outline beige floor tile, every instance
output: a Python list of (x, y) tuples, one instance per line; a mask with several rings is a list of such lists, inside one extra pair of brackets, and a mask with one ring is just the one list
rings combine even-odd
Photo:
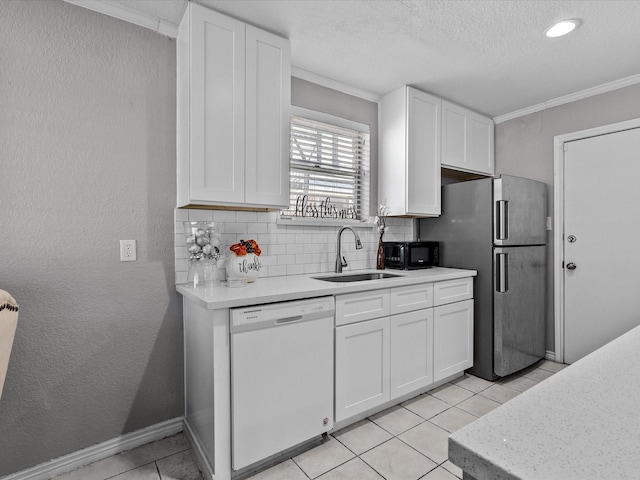
[[(110, 478), (109, 480), (160, 480), (161, 478), (156, 467), (156, 463), (153, 463), (137, 468)], [(168, 478), (174, 478), (172, 477), (167, 477)], [(161, 477), (164, 479), (165, 477)]]
[(500, 403), (480, 395), (476, 395), (458, 404), (457, 407), (477, 417), (480, 417), (488, 413), (498, 407)]
[(452, 462), (448, 460), (442, 464), (441, 467), (442, 467), (454, 475), (458, 478), (462, 479), (463, 475), (462, 469), (461, 469), (452, 463)]
[(295, 464), (293, 460), (290, 459), (285, 461), (248, 478), (247, 480), (308, 480), (308, 478), (300, 468)]
[(539, 366), (538, 368), (550, 371), (556, 373), (561, 370), (567, 367), (568, 365), (555, 362), (548, 360), (544, 360)]
[(452, 407), (451, 409), (445, 411), (429, 420), (429, 421), (442, 428), (452, 433), (477, 419), (477, 417), (456, 407)]
[(379, 474), (363, 461), (359, 458), (355, 458), (317, 478), (320, 480), (385, 480)]
[(449, 432), (429, 422), (425, 422), (398, 436), (398, 438), (407, 444), (438, 464), (442, 463), (448, 459), (448, 442)]
[(499, 384), (494, 384), (494, 385), (483, 391), (478, 394), (485, 397), (495, 401), (499, 403), (504, 403), (508, 401), (517, 396), (520, 392), (512, 388)]
[(492, 382), (472, 375), (466, 374), (461, 377), (450, 382), (450, 383), (460, 387), (464, 388), (473, 392), (478, 393), (494, 384)]
[(437, 467), (437, 468), (427, 474), (422, 480), (456, 480), (459, 478), (454, 475), (445, 469), (441, 467)]
[(371, 420), (388, 432), (393, 435), (398, 435), (425, 421), (422, 417), (417, 415), (401, 406), (395, 406), (370, 417)]
[(550, 377), (553, 376), (554, 372), (551, 372), (547, 370), (539, 368), (536, 369), (524, 374), (525, 377), (532, 379), (538, 382), (545, 380)]
[(446, 384), (428, 392), (431, 395), (445, 402), (450, 405), (454, 406), (472, 396), (474, 393), (468, 390), (455, 385), (450, 384)]
[(361, 458), (387, 480), (415, 480), (423, 476), (438, 466), (426, 457), (396, 438), (394, 438), (371, 450), (362, 455)]
[(329, 440), (314, 448), (297, 456), (292, 460), (301, 468), (306, 475), (313, 479), (346, 462), (355, 456), (350, 450), (339, 442), (334, 438), (330, 436)]
[(189, 445), (183, 433), (181, 433), (164, 439), (144, 445), (93, 463), (69, 473), (56, 477), (56, 480), (102, 480), (134, 469), (170, 455), (189, 449)]
[(357, 455), (358, 455), (390, 439), (392, 435), (381, 427), (369, 420), (365, 419), (341, 430), (333, 434), (333, 437), (348, 448)]
[(200, 471), (199, 467), (191, 450), (187, 450), (158, 460), (156, 463), (161, 476), (162, 480), (203, 480), (203, 476)]
[(498, 384), (504, 385), (519, 391), (519, 392), (523, 392), (534, 386), (538, 384), (539, 382), (528, 377), (520, 375), (513, 375), (500, 380)]
[(426, 420), (438, 414), (451, 407), (452, 406), (435, 397), (430, 395), (422, 395), (403, 403), (402, 406), (425, 419)]

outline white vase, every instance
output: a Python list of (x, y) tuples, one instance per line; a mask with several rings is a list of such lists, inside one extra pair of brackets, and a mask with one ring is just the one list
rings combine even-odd
[(261, 266), (259, 257), (253, 253), (248, 253), (245, 255), (237, 255), (232, 251), (226, 261), (227, 282), (229, 286), (239, 286), (242, 282), (250, 283), (255, 281), (258, 277)]

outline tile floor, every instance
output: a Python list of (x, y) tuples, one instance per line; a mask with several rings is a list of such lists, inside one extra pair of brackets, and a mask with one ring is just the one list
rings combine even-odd
[[(469, 375), (464, 376), (332, 434), (319, 446), (253, 476), (249, 480), (397, 480), (456, 480), (462, 478), (461, 470), (448, 461), (447, 440), (450, 433), (462, 427), (552, 375), (567, 366), (544, 360), (524, 371), (494, 383)], [(56, 477), (56, 480), (203, 480), (184, 434), (180, 434), (104, 459), (72, 472)]]

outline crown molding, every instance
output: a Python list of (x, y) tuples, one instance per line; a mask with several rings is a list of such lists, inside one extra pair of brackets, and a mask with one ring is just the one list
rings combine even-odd
[(494, 123), (497, 124), (520, 117), (541, 111), (550, 108), (558, 106), (612, 91), (636, 84), (640, 83), (640, 74), (637, 74), (614, 81), (598, 86), (583, 90), (544, 102), (519, 110), (499, 116), (493, 117)]
[(67, 3), (72, 4), (92, 10), (151, 30), (171, 38), (177, 38), (178, 34), (178, 26), (166, 21), (156, 18), (148, 16), (117, 3), (109, 0), (63, 0)]
[(350, 95), (355, 96), (372, 102), (379, 103), (381, 96), (372, 92), (371, 92), (347, 85), (337, 81), (311, 72), (292, 66), (291, 75), (294, 77), (298, 78)]

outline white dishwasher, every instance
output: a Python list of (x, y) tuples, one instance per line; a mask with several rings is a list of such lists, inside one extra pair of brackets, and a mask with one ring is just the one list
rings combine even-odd
[(334, 297), (321, 297), (313, 299), (285, 302), (231, 309), (231, 390), (232, 412), (232, 468), (237, 471), (320, 435), (333, 427)]

